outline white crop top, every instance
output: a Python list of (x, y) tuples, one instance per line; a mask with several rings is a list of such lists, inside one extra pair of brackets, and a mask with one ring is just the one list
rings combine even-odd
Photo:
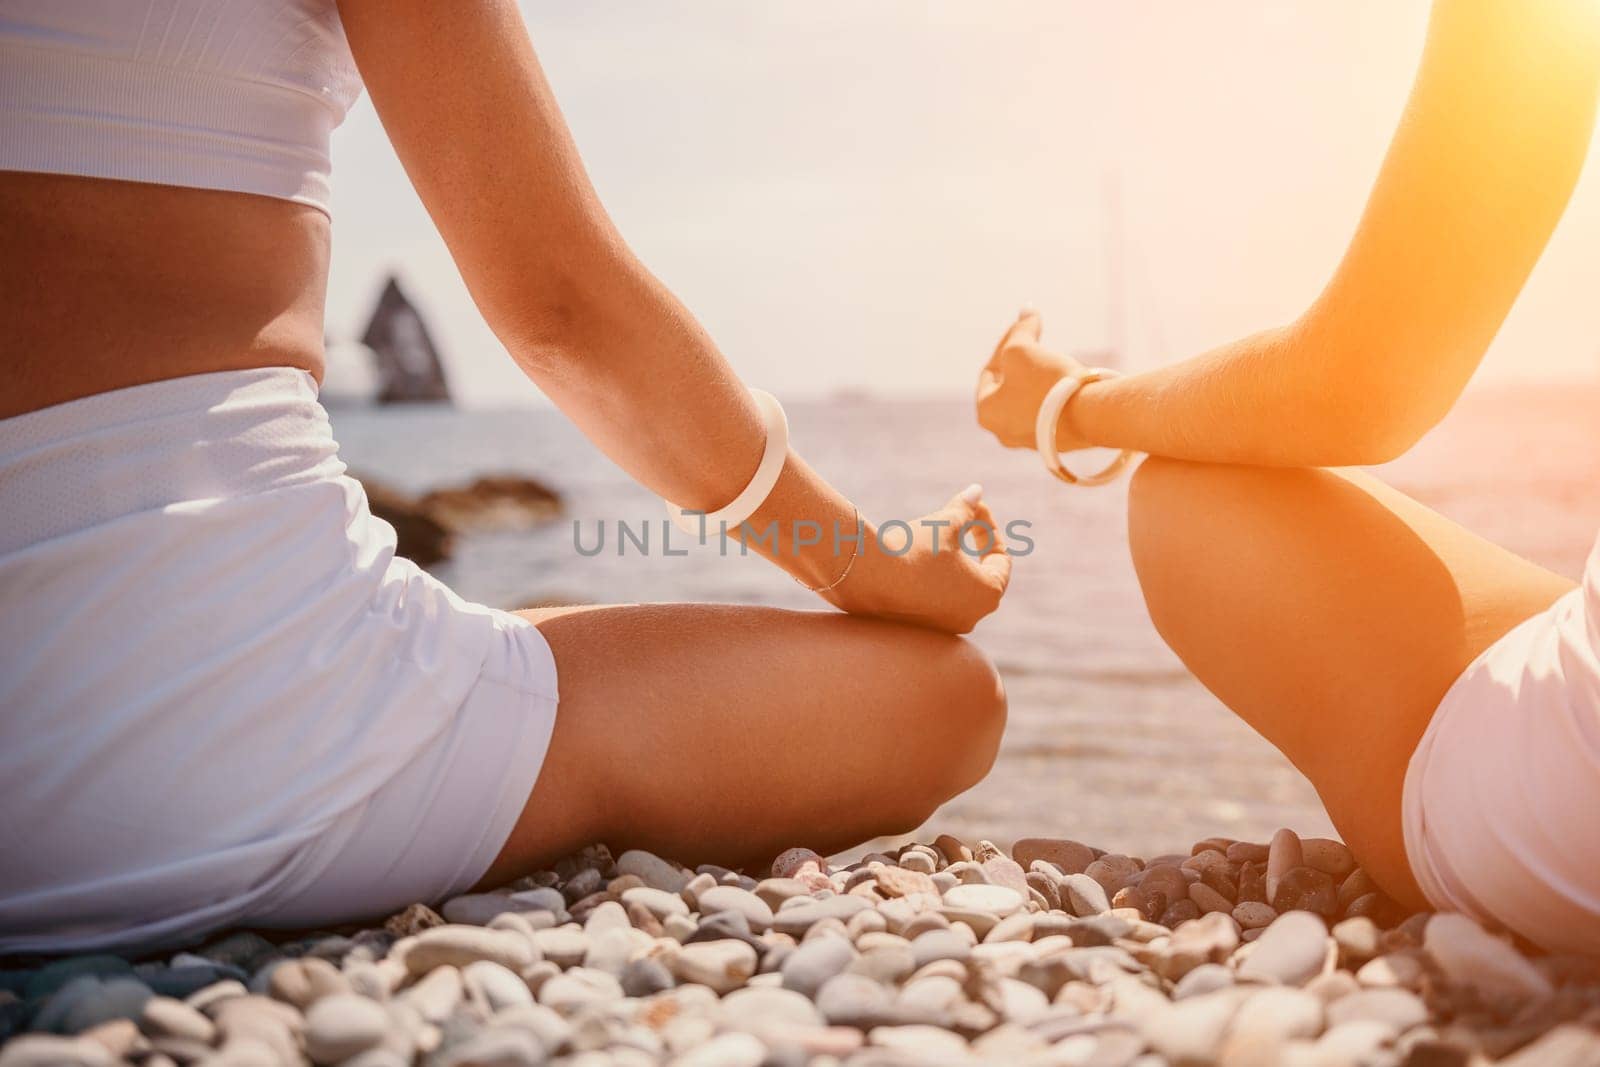
[(333, 0), (0, 0), (0, 170), (55, 173), (260, 194), (329, 209), (331, 185), (330, 135), (360, 93), (361, 83)]

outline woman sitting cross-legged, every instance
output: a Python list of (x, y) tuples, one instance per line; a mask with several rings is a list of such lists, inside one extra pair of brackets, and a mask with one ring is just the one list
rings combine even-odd
[[(906, 550), (881, 551), (870, 523), (857, 541), (812, 537), (807, 521), (850, 538), (859, 512), (786, 446), (786, 424), (771, 398), (753, 398), (691, 316), (632, 255), (595, 197), (513, 2), (440, 4), (428, 0), (173, 0), (0, 4), (0, 953), (149, 948), (195, 939), (232, 923), (297, 928), (378, 916), (480, 884), (500, 884), (591, 841), (737, 867), (800, 841), (834, 849), (920, 823), (939, 803), (980, 779), (993, 761), (1005, 700), (990, 663), (958, 636), (998, 605), (1010, 559), (956, 548), (957, 528), (989, 517), (976, 486), (954, 497)], [(846, 614), (664, 604), (508, 613), (466, 603), (394, 552), (394, 535), (343, 470), (317, 389), (331, 233), (327, 137), (364, 83), (481, 310), (514, 360), (610, 458), (682, 508), (711, 512), (763, 536), (754, 547)]]
[(1600, 73), (1600, 6), (1589, 0), (1543, 0), (1515, 5), (1439, 0), (1413, 95), (1348, 254), (1327, 288), (1300, 320), (1162, 370), (1104, 379), (1040, 345), (1040, 320), (1027, 313), (1004, 336), (978, 384), (979, 420), (1005, 444), (1056, 453), (1099, 445), (1150, 453), (1132, 480), (1129, 529), (1133, 558), (1154, 625), (1197, 677), (1307, 774), (1360, 863), (1398, 901), (1474, 913), (1553, 949), (1600, 951), (1600, 544), (1579, 585), (1492, 545), (1368, 476), (1328, 468), (1381, 463), (1402, 454), (1452, 407), (1535, 264), (1575, 185), (1592, 132)]

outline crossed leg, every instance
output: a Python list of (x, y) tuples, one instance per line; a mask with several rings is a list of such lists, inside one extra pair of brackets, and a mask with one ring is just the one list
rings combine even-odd
[(1401, 827), (1401, 792), (1408, 761), (1440, 701), (1457, 676), (1490, 644), (1573, 588), (1572, 583), (1482, 539), (1369, 476), (1323, 470), (1247, 468), (1150, 459), (1136, 472), (1130, 499), (1130, 546), (1150, 614), (1162, 637), (1215, 695), (1287, 756), (1313, 783), (1345, 841), (1376, 881), (1396, 899), (1418, 908), (1425, 905), (1406, 858)]
[(521, 613), (540, 627), (556, 659), (561, 700), (549, 753), (518, 823), (481, 885), (496, 885), (596, 840), (617, 848), (644, 847), (679, 860), (739, 867), (765, 862), (785, 847), (804, 844), (826, 854), (878, 836), (913, 830), (942, 802), (981, 780), (993, 762), (1005, 720), (1004, 692), (989, 660), (966, 640), (917, 628), (829, 613), (686, 604), (538, 610)]

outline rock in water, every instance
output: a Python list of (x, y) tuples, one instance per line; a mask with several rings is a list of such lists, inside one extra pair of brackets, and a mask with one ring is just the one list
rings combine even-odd
[(485, 475), (464, 486), (433, 489), (418, 499), (418, 508), (447, 529), (455, 531), (521, 532), (533, 529), (558, 515), (561, 510), (561, 500), (556, 492), (533, 478), (518, 474)]

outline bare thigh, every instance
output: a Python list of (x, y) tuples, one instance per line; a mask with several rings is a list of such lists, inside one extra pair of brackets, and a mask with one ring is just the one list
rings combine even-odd
[(1477, 536), (1367, 475), (1321, 470), (1271, 470), (1152, 459), (1135, 476), (1130, 505), (1130, 544), (1151, 617), (1164, 639), (1213, 693), (1279, 749), (1312, 781), (1336, 826), (1365, 868), (1393, 897), (1417, 907), (1425, 904), (1406, 860), (1400, 819), (1402, 786), (1408, 761), (1445, 692), (1477, 655), (1521, 621), (1542, 610), (1573, 587), (1572, 583)]
[(545, 635), (557, 662), (560, 702), (551, 748), (525, 809), (483, 884), (502, 882), (596, 840), (615, 848), (644, 847), (686, 862), (745, 866), (765, 862), (785, 847), (803, 844), (826, 854), (880, 835), (912, 831), (942, 802), (980, 780), (993, 762), (1006, 716), (1003, 691), (988, 658), (966, 640), (907, 626), (834, 614), (713, 605), (638, 605), (523, 612)]

